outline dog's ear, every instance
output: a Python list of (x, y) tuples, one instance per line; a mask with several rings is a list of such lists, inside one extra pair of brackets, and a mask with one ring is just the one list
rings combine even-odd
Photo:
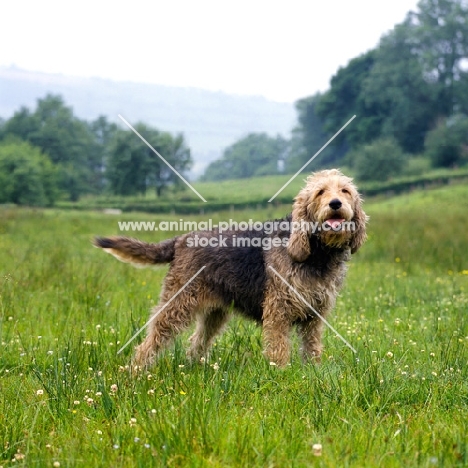
[(308, 195), (305, 191), (301, 191), (295, 199), (295, 202), (293, 206), (292, 215), (291, 231), (287, 249), (288, 253), (293, 260), (299, 262), (304, 262), (311, 253), (309, 239), (307, 230), (301, 228), (301, 221), (306, 221), (307, 217), (307, 205)]
[(361, 204), (361, 200), (362, 199), (358, 198), (355, 204), (355, 211), (353, 219), (354, 225), (354, 230), (350, 242), (351, 253), (354, 254), (363, 244), (367, 240), (366, 228), (366, 224), (369, 218), (362, 209)]

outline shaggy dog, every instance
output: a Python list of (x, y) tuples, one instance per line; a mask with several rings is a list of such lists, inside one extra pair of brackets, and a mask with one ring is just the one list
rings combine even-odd
[(153, 309), (146, 339), (136, 349), (135, 364), (148, 366), (157, 354), (170, 343), (174, 336), (196, 321), (195, 331), (190, 340), (189, 357), (198, 359), (206, 354), (215, 337), (223, 328), (233, 310), (262, 324), (265, 357), (271, 362), (283, 367), (290, 361), (290, 331), (296, 326), (302, 342), (302, 357), (319, 362), (322, 349), (321, 339), (324, 323), (317, 314), (325, 318), (332, 309), (343, 283), (350, 255), (356, 252), (366, 239), (366, 216), (361, 207), (361, 198), (350, 178), (335, 169), (317, 172), (308, 177), (305, 186), (296, 197), (291, 215), (275, 223), (273, 230), (230, 230), (222, 234), (218, 230), (187, 233), (156, 244), (152, 244), (125, 237), (95, 238), (95, 245), (125, 262), (141, 266), (170, 263), (158, 305)]

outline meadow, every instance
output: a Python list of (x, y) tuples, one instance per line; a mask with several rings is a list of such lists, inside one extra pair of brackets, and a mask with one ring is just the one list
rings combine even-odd
[[(305, 174), (292, 178), (292, 174), (284, 174), (241, 179), (227, 180), (220, 182), (194, 182), (193, 186), (209, 203), (202, 202), (198, 195), (183, 184), (176, 189), (169, 189), (163, 192), (159, 198), (153, 190), (149, 190), (144, 194), (128, 196), (120, 196), (108, 194), (83, 196), (78, 202), (62, 200), (56, 202), (56, 206), (62, 209), (74, 209), (81, 210), (113, 208), (125, 211), (139, 211), (151, 213), (193, 214), (219, 212), (225, 210), (269, 209), (269, 200), (275, 195), (272, 205), (289, 204), (304, 184)], [(464, 183), (468, 182), (468, 169), (464, 168), (457, 169), (434, 169), (419, 175), (405, 176), (384, 182), (372, 181), (359, 183), (361, 193), (374, 197), (378, 195), (386, 197), (390, 194), (394, 195), (418, 188), (427, 188), (455, 182)], [(342, 172), (350, 176), (354, 176), (353, 171), (345, 167)]]
[[(133, 344), (117, 355), (117, 350), (147, 321), (149, 308), (156, 303), (166, 268), (138, 270), (119, 262), (91, 246), (92, 235), (119, 234), (117, 220), (176, 220), (180, 217), (129, 213), (113, 216), (96, 212), (0, 208), (0, 466), (175, 467), (280, 467), (458, 467), (468, 466), (468, 253), (467, 185), (457, 185), (364, 203), (370, 217), (369, 240), (353, 258), (345, 285), (330, 322), (358, 351), (354, 354), (328, 329), (325, 334), (325, 349), (322, 366), (304, 365), (295, 352), (290, 365), (282, 370), (268, 364), (261, 354), (261, 332), (255, 325), (242, 319), (233, 320), (205, 363), (190, 364), (185, 357), (186, 333), (146, 372), (132, 372), (130, 367)], [(282, 216), (291, 208), (285, 205), (262, 210), (217, 213), (213, 219), (263, 220)], [(164, 232), (140, 232), (133, 235), (153, 242), (164, 238)], [(313, 444), (322, 444), (321, 456), (314, 453)], [(191, 220), (206, 220), (201, 216), (190, 216)]]

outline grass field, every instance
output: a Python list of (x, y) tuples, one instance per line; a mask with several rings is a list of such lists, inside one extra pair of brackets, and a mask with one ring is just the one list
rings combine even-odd
[[(119, 208), (126, 212), (137, 211), (144, 211), (154, 213), (183, 213), (218, 212), (224, 209), (264, 209), (269, 205), (268, 201), (276, 194), (273, 204), (291, 203), (292, 199), (304, 185), (304, 180), (308, 174), (302, 174), (291, 180), (293, 174), (285, 174), (244, 179), (228, 180), (220, 182), (193, 182), (194, 188), (207, 200), (206, 204), (191, 190), (183, 184), (181, 190), (166, 190), (159, 199), (153, 190), (148, 190), (145, 195), (131, 196), (126, 197), (107, 194), (103, 195), (91, 195), (83, 197), (77, 202), (62, 200), (57, 202), (57, 206), (63, 209), (77, 209), (84, 210), (110, 208)], [(361, 192), (375, 195), (386, 196), (390, 193), (402, 193), (411, 191), (416, 187), (439, 186), (449, 181), (468, 182), (468, 169), (463, 167), (458, 169), (439, 169), (417, 176), (408, 176), (384, 182), (368, 182), (359, 184)], [(344, 173), (351, 174), (347, 168)]]
[[(234, 320), (216, 345), (206, 364), (189, 365), (184, 350), (187, 333), (147, 373), (129, 374), (132, 345), (119, 355), (115, 352), (146, 321), (149, 308), (156, 302), (166, 269), (138, 270), (120, 263), (89, 245), (93, 234), (118, 234), (117, 217), (94, 213), (52, 210), (2, 209), (0, 217), (0, 466), (67, 466), (270, 467), (435, 467), (468, 466), (468, 219), (466, 215), (468, 186), (454, 186), (366, 204), (366, 210), (371, 216), (369, 241), (352, 261), (346, 284), (330, 322), (357, 350), (356, 356), (328, 329), (322, 366), (303, 365), (295, 353), (290, 366), (283, 370), (270, 366), (261, 355), (260, 330), (245, 320)], [(215, 218), (264, 219), (285, 215), (286, 206), (263, 211), (220, 213)], [(155, 215), (123, 214), (118, 220), (159, 220)], [(137, 233), (140, 238), (159, 240), (163, 233)], [(322, 456), (314, 456), (312, 444), (322, 444)]]

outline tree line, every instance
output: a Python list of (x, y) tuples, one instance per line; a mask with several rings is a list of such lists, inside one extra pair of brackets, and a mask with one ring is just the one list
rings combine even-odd
[[(77, 118), (60, 96), (49, 95), (38, 101), (34, 111), (24, 107), (0, 125), (0, 203), (12, 203), (43, 206), (52, 205), (60, 196), (76, 202), (84, 194), (98, 194), (109, 192), (120, 195), (144, 194), (153, 189), (159, 197), (168, 186), (179, 186), (180, 180), (154, 152), (130, 129), (122, 129), (102, 115), (91, 123)], [(138, 122), (134, 127), (167, 161), (181, 173), (189, 169), (192, 162), (190, 152), (182, 134), (174, 135)]]
[(272, 174), (280, 172), (281, 167), (287, 172), (296, 172), (355, 114), (355, 119), (314, 162), (314, 168), (344, 165), (352, 169), (360, 180), (383, 180), (400, 175), (421, 173), (431, 168), (459, 166), (468, 163), (468, 3), (463, 0), (420, 0), (416, 12), (409, 12), (403, 22), (382, 37), (377, 47), (353, 59), (333, 76), (328, 90), (300, 100), (296, 103), (298, 122), (291, 139), (268, 152), (275, 161), (285, 161), (279, 169), (270, 159), (260, 168), (261, 157), (251, 157), (262, 147), (275, 148), (276, 139), (262, 135), (250, 135), (241, 142), (226, 150), (222, 158), (208, 166), (205, 179), (230, 178), (239, 173), (235, 168), (244, 159), (251, 169), (243, 171), (253, 175), (260, 171)]
[[(296, 104), (297, 122), (290, 139), (279, 136), (273, 137), (264, 133), (247, 135), (226, 149), (221, 158), (208, 166), (202, 180), (218, 180), (297, 172), (354, 114), (355, 119), (320, 155), (305, 171), (322, 167), (347, 166), (359, 180), (384, 180), (401, 175), (420, 174), (432, 168), (461, 166), (468, 163), (468, 5), (465, 0), (420, 0), (416, 12), (409, 12), (403, 22), (382, 37), (377, 47), (353, 59), (333, 76), (328, 90), (299, 100)], [(91, 122), (78, 119), (59, 96), (49, 95), (38, 101), (35, 109), (22, 108), (6, 121), (0, 123), (0, 203), (10, 202), (19, 204), (50, 205), (60, 196), (76, 201), (82, 195), (108, 192), (120, 195), (144, 194), (153, 189), (159, 197), (169, 187), (177, 189), (181, 181), (154, 152), (130, 130), (119, 127), (102, 116)], [(179, 172), (184, 173), (192, 166), (191, 154), (182, 134), (174, 135), (138, 122), (134, 128)]]

